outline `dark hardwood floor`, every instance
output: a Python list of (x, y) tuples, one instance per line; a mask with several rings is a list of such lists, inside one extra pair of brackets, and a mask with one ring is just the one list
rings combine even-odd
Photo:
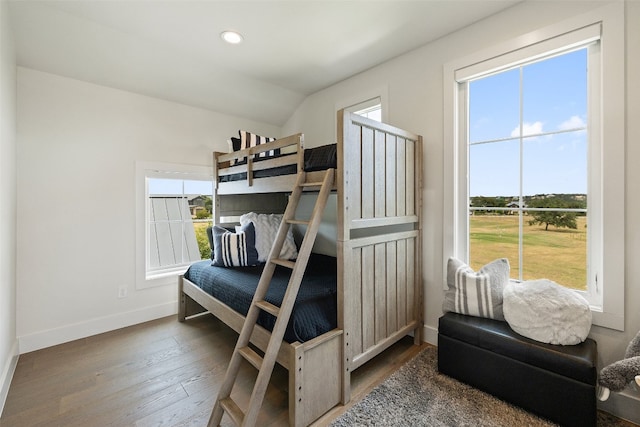
[[(238, 335), (209, 314), (181, 323), (173, 316), (21, 355), (0, 421), (0, 426), (83, 426), (206, 426), (220, 384)], [(368, 364), (354, 372), (352, 402), (357, 400), (428, 344), (414, 347), (412, 339), (405, 338)], [(287, 378), (285, 370), (277, 366), (268, 389), (258, 423), (261, 427), (287, 425)], [(240, 373), (238, 384), (232, 395), (241, 407), (246, 406), (256, 371), (247, 365)], [(323, 426), (348, 408), (338, 407), (315, 423)], [(231, 425), (225, 415), (222, 425)]]

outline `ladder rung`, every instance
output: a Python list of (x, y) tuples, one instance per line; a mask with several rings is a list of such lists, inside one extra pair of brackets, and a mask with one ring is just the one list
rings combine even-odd
[(306, 182), (301, 184), (302, 187), (319, 187), (323, 185), (323, 182), (319, 181), (317, 182)]
[(280, 310), (280, 308), (266, 301), (262, 300), (255, 303), (255, 305), (259, 307), (261, 309), (271, 314), (276, 317), (278, 317)]
[(239, 426), (243, 424), (242, 423), (244, 418), (244, 414), (242, 410), (238, 406), (229, 396), (219, 401), (221, 406), (227, 413), (231, 418), (233, 420), (234, 424)]
[(257, 369), (260, 370), (262, 364), (263, 358), (252, 349), (249, 347), (241, 347), (238, 351), (241, 355)]
[(311, 222), (308, 220), (304, 220), (290, 219), (285, 221), (289, 224), (294, 224), (307, 225)]
[(289, 260), (274, 258), (275, 259), (271, 259), (271, 261), (272, 263), (293, 269), (295, 266), (295, 262)]

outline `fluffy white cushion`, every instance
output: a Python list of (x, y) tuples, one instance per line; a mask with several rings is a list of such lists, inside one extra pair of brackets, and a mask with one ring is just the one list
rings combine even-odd
[[(276, 237), (279, 226), (282, 220), (283, 214), (259, 214), (251, 212), (240, 216), (240, 222), (243, 226), (251, 221), (255, 227), (256, 241), (255, 245), (258, 253), (258, 262), (266, 262)], [(296, 259), (298, 254), (291, 227), (288, 230), (287, 236), (283, 245), (279, 258), (284, 259)]]
[(524, 336), (534, 340), (546, 343), (562, 345), (573, 345), (584, 341), (587, 337), (591, 327), (592, 317), (588, 302), (579, 294), (554, 282), (547, 279), (542, 279), (510, 284), (504, 289), (504, 317), (514, 331)]
[(445, 294), (443, 306), (443, 311), (450, 311), (462, 314), (495, 319), (504, 321), (503, 310), (503, 289), (509, 281), (510, 267), (507, 258), (497, 259), (482, 267), (478, 272), (474, 272), (471, 268), (461, 260), (452, 257), (448, 260), (447, 271), (447, 281), (448, 289)]

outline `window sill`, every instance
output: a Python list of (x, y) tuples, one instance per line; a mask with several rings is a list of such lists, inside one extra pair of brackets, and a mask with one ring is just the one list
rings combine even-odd
[(189, 266), (182, 266), (182, 267), (170, 270), (164, 270), (160, 272), (148, 273), (143, 280), (139, 280), (136, 287), (139, 290), (151, 288), (177, 284), (177, 277), (185, 273)]

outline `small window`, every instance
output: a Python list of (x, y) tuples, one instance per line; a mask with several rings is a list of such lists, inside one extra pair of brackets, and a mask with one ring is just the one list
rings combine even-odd
[(381, 100), (378, 96), (377, 98), (372, 99), (346, 108), (346, 110), (365, 117), (381, 122), (382, 120), (382, 105)]
[(206, 233), (206, 228), (212, 225), (212, 205), (211, 182), (205, 181), (169, 178), (147, 178), (149, 219), (148, 224), (147, 241), (148, 262), (146, 268), (148, 278), (155, 275), (175, 271), (182, 271), (183, 267), (195, 261), (210, 258), (211, 252)]
[(356, 114), (381, 122), (382, 108), (381, 104), (378, 104), (371, 107), (366, 108), (361, 110), (355, 111), (355, 115)]
[(137, 245), (138, 261), (137, 288), (143, 288), (175, 282), (175, 276), (184, 272), (191, 263), (212, 257), (206, 230), (212, 224), (212, 185), (211, 176), (203, 171), (196, 172), (193, 167), (174, 165), (153, 165), (141, 164), (138, 168), (138, 232)]

